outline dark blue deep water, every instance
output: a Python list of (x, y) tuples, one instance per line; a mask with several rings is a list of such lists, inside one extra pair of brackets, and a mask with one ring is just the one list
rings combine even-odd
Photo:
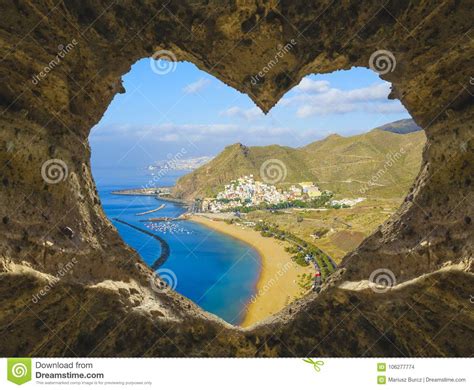
[[(246, 307), (254, 292), (260, 268), (259, 254), (251, 247), (240, 241), (190, 221), (169, 222), (159, 223), (154, 226), (140, 221), (151, 217), (178, 216), (184, 211), (183, 207), (175, 203), (159, 201), (153, 197), (113, 195), (111, 191), (120, 189), (162, 186), (173, 185), (177, 178), (184, 173), (173, 172), (155, 181), (149, 172), (143, 169), (106, 169), (94, 168), (93, 173), (105, 213), (116, 227), (124, 241), (138, 252), (147, 264), (151, 264), (160, 255), (161, 249), (158, 241), (151, 237), (111, 219), (119, 218), (137, 226), (149, 230), (165, 239), (171, 247), (171, 255), (158, 272), (165, 274), (170, 270), (176, 275), (176, 291), (189, 298), (206, 310), (233, 324), (239, 324), (243, 319)], [(135, 216), (138, 213), (157, 208), (165, 202), (165, 207), (157, 212), (143, 216)]]

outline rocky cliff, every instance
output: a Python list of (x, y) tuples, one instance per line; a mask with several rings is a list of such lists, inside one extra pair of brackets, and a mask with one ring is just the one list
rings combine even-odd
[[(311, 5), (304, 1), (152, 1), (139, 4), (132, 0), (0, 1), (0, 110), (0, 173), (2, 190), (0, 196), (0, 356), (34, 355), (49, 356), (278, 356), (309, 355), (352, 356), (471, 356), (474, 352), (473, 340), (474, 316), (468, 293), (472, 293), (473, 221), (474, 108), (472, 70), (474, 64), (472, 27), (473, 9), (469, 1), (319, 1)], [(399, 98), (419, 125), (425, 129), (427, 138), (421, 169), (399, 211), (343, 260), (343, 267), (319, 294), (312, 294), (267, 321), (245, 330), (228, 325), (161, 285), (133, 251), (124, 244), (103, 213), (90, 171), (88, 136), (91, 127), (98, 122), (114, 95), (123, 91), (121, 78), (139, 58), (170, 55), (180, 61), (189, 61), (247, 95), (266, 112), (308, 73), (323, 73), (355, 66), (374, 67), (392, 86), (391, 97)], [(395, 287), (378, 294), (366, 283), (377, 269), (389, 269), (396, 278)], [(375, 58), (374, 54), (385, 54), (385, 62)]]

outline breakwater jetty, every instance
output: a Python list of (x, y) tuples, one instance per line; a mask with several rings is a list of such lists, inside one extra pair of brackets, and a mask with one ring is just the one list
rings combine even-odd
[(161, 253), (159, 257), (155, 260), (151, 266), (152, 269), (156, 271), (157, 269), (165, 263), (168, 258), (170, 254), (170, 247), (168, 243), (161, 237), (153, 233), (122, 220), (117, 218), (113, 218), (113, 220), (130, 227), (142, 233), (150, 236), (154, 238), (160, 242), (161, 248)]
[(157, 208), (147, 211), (135, 214), (136, 216), (140, 216), (156, 212), (164, 208), (165, 206), (165, 204), (160, 205), (158, 208)]

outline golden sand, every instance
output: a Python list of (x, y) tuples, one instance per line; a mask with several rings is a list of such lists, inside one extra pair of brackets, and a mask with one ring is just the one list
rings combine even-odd
[(261, 270), (257, 284), (257, 291), (251, 300), (247, 308), (246, 314), (241, 326), (246, 327), (254, 324), (279, 311), (296, 298), (303, 290), (298, 284), (297, 276), (301, 274), (311, 272), (309, 268), (299, 266), (291, 260), (291, 255), (285, 251), (285, 244), (282, 242), (273, 238), (262, 237), (259, 232), (251, 228), (223, 222), (196, 215), (191, 215), (188, 220), (197, 222), (222, 233), (227, 234), (248, 244), (255, 248), (259, 252), (261, 259)]

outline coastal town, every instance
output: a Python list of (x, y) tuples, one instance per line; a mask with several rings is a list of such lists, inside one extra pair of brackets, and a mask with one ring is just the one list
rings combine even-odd
[(289, 186), (288, 189), (279, 189), (274, 185), (265, 183), (254, 179), (254, 175), (250, 174), (237, 179), (224, 186), (224, 190), (220, 192), (213, 198), (206, 198), (202, 200), (200, 208), (202, 212), (218, 213), (230, 211), (243, 211), (261, 207), (285, 208), (294, 206), (299, 207), (310, 207), (315, 205), (315, 200), (321, 200), (320, 205), (337, 208), (342, 207), (350, 207), (364, 200), (365, 198), (335, 200), (331, 199), (333, 194), (328, 191), (322, 191), (314, 182), (302, 182)]

